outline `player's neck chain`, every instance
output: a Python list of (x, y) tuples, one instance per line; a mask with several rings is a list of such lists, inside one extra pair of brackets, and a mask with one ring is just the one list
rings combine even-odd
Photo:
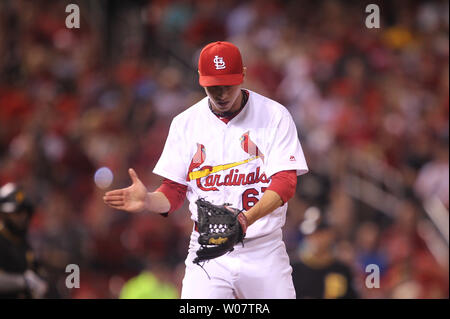
[(213, 110), (210, 100), (208, 98), (208, 104), (210, 109), (213, 114), (222, 118), (228, 118), (233, 116), (241, 111), (246, 104), (248, 100), (248, 94), (245, 90), (241, 90), (243, 96), (240, 108), (237, 111), (233, 112), (228, 111), (224, 112), (217, 112)]

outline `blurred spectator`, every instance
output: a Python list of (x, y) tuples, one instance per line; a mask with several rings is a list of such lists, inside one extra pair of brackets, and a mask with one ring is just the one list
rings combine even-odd
[(375, 265), (380, 276), (380, 281), (383, 277), (387, 268), (387, 255), (384, 246), (380, 248), (380, 242), (381, 232), (378, 225), (370, 220), (362, 223), (357, 230), (355, 241), (355, 262), (354, 269), (356, 276), (356, 282), (358, 283), (359, 291), (362, 298), (383, 298), (384, 295), (380, 289), (376, 287), (367, 288), (365, 282), (369, 273), (366, 272), (367, 267)]
[(8, 183), (0, 186), (0, 298), (44, 298), (48, 288), (47, 282), (38, 275), (39, 267), (33, 251), (28, 242), (28, 227), (34, 211), (34, 207), (29, 198), (20, 187), (13, 183)]
[(358, 297), (353, 286), (353, 277), (351, 268), (337, 260), (334, 255), (333, 247), (336, 237), (335, 231), (323, 218), (317, 208), (311, 206), (305, 214), (305, 219), (300, 226), (300, 229), (305, 236), (304, 240), (301, 244), (300, 252), (297, 260), (292, 263), (293, 271), (292, 273), (297, 299), (311, 298), (316, 299), (353, 299)]
[(449, 172), (449, 157), (448, 142), (436, 145), (434, 149), (435, 155), (433, 160), (425, 164), (420, 170), (414, 185), (416, 191), (421, 198), (425, 201), (432, 198), (434, 196), (438, 198), (446, 207), (449, 207), (449, 178), (448, 180)]
[[(410, 200), (405, 200), (400, 203), (396, 213), (396, 218), (394, 224), (386, 230), (382, 237), (381, 247), (386, 251), (388, 258), (388, 268), (381, 285), (387, 285), (388, 297), (393, 298), (444, 298), (448, 292), (448, 274), (437, 262), (428, 249), (424, 240), (418, 232), (417, 226), (420, 216), (414, 201)], [(405, 287), (411, 287), (407, 290)]]
[(174, 285), (164, 281), (160, 278), (150, 271), (146, 271), (141, 273), (137, 276), (132, 278), (124, 284), (121, 290), (119, 299), (179, 299), (179, 293)]

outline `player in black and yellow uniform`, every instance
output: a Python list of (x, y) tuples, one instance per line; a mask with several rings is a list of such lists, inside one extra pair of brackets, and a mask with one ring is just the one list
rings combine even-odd
[(337, 260), (333, 254), (333, 245), (335, 238), (335, 233), (332, 227), (322, 219), (318, 218), (313, 221), (304, 221), (305, 225), (309, 224), (305, 229), (305, 240), (303, 248), (300, 252), (299, 257), (292, 265), (293, 271), (292, 275), (297, 299), (350, 299), (359, 298), (353, 287), (353, 277), (350, 267)]
[(34, 210), (32, 204), (21, 189), (15, 183), (8, 183), (0, 188), (0, 298), (43, 298), (47, 289), (47, 285), (44, 280), (39, 277), (36, 272), (36, 265), (32, 251), (27, 241), (27, 236), (28, 226)]

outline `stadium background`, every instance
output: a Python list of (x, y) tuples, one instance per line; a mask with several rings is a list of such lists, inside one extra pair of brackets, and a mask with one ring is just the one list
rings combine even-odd
[[(80, 1), (72, 1), (80, 6), (81, 25), (80, 29), (67, 29), (65, 25), (67, 1), (20, 1), (0, 0), (0, 184), (15, 181), (22, 183), (38, 205), (28, 236), (44, 268), (51, 287), (48, 298), (118, 298), (124, 282), (148, 269), (169, 292), (180, 290), (191, 225), (186, 205), (168, 218), (146, 215), (133, 215), (109, 209), (102, 201), (103, 191), (95, 186), (93, 179), (96, 169), (105, 165), (114, 171), (114, 188), (125, 187), (130, 183), (126, 168), (133, 167), (152, 192), (162, 181), (152, 170), (162, 150), (171, 118), (204, 96), (197, 82), (196, 64), (200, 48), (211, 41), (228, 40), (240, 47), (248, 73), (244, 86), (279, 101), (289, 109), (297, 125), (310, 172), (299, 178), (298, 195), (290, 201), (284, 235), (291, 261), (297, 259), (305, 236), (299, 231), (306, 210), (313, 206), (318, 207), (338, 234), (333, 246), (335, 257), (351, 267), (355, 286), (361, 298), (448, 298), (448, 253), (449, 161), (448, 157), (449, 63), (449, 17), (447, 1), (244, 1)], [(365, 264), (377, 263), (381, 269), (381, 288), (364, 289)], [(377, 3), (381, 10), (381, 29), (367, 29), (364, 24), (367, 3)], [(73, 262), (81, 268), (81, 288), (68, 290), (65, 286), (65, 267)], [(163, 288), (159, 284), (155, 286), (156, 298)]]

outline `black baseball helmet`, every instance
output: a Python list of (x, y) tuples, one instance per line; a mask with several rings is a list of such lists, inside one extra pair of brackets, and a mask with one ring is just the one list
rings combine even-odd
[(6, 214), (15, 213), (21, 211), (25, 211), (30, 214), (34, 213), (34, 207), (32, 203), (26, 195), (22, 188), (15, 183), (8, 183), (0, 187), (0, 213), (8, 213)]

